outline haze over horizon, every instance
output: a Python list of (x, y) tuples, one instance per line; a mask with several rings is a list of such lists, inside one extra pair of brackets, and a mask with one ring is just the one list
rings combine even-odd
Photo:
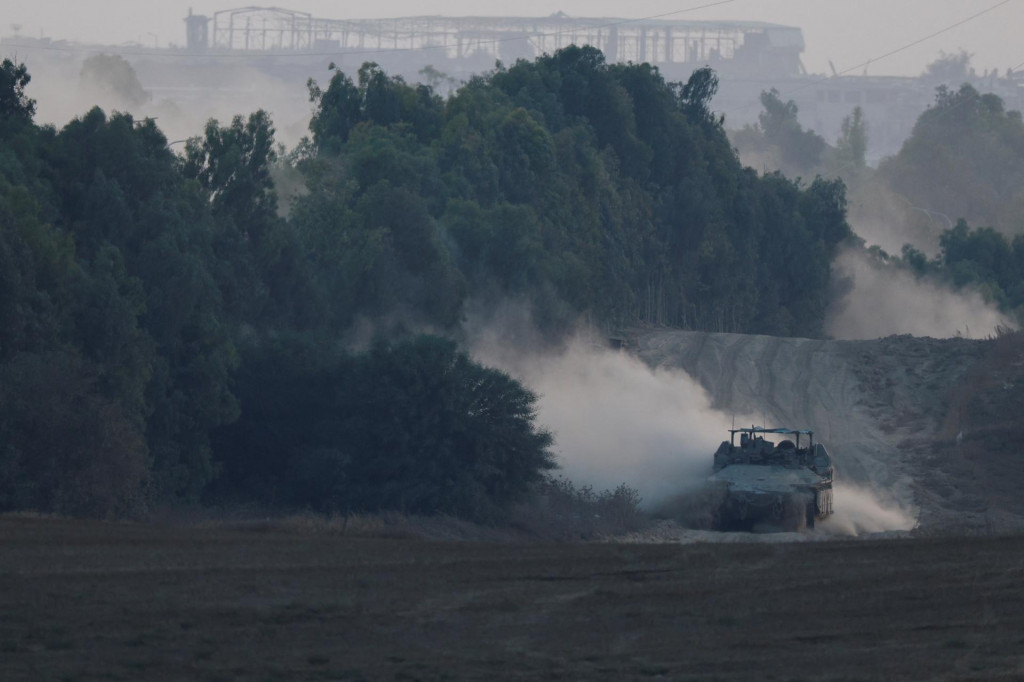
[[(507, 4), (450, 0), (382, 0), (374, 4), (372, 12), (350, 10), (328, 0), (289, 0), (279, 5), (325, 18), (381, 18), (420, 15), (546, 16), (562, 11), (572, 16), (638, 18), (660, 16), (669, 19), (762, 21), (801, 27), (806, 45), (802, 60), (809, 73), (831, 73), (830, 61), (839, 71), (873, 75), (918, 75), (942, 53), (969, 52), (977, 72), (996, 69), (1001, 73), (1024, 62), (1024, 49), (1015, 37), (1024, 22), (1024, 0), (991, 0), (981, 3), (976, 0), (865, 0), (856, 4), (829, 0), (771, 0), (763, 3), (750, 0), (691, 0), (687, 3), (662, 0), (640, 0), (627, 4), (611, 0), (522, 0), (511, 13)], [(128, 0), (81, 0), (71, 5), (61, 0), (38, 0), (33, 3), (5, 7), (6, 24), (0, 27), (0, 36), (21, 35), (118, 46), (127, 43), (164, 47), (185, 42), (183, 18), (190, 12), (209, 15), (242, 4), (228, 0), (169, 0), (140, 2)], [(921, 40), (942, 30), (941, 35)], [(882, 57), (903, 47), (898, 53)]]

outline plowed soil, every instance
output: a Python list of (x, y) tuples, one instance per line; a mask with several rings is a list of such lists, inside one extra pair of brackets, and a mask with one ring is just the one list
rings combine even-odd
[(380, 680), (541, 679), (584, 680), (1024, 680), (1024, 468), (1021, 464), (1024, 342), (894, 338), (877, 341), (824, 341), (660, 331), (631, 336), (630, 347), (650, 364), (684, 368), (703, 383), (719, 408), (780, 425), (815, 428), (835, 456), (837, 475), (915, 510), (920, 525), (900, 538), (842, 539), (821, 531), (756, 539), (662, 526), (613, 543), (541, 544), (506, 541), (431, 542), (420, 539), (372, 539), (259, 524), (240, 527), (102, 523), (0, 516), (0, 680)]
[(233, 530), (0, 518), (0, 679), (9, 680), (424, 680), (488, 679), (637, 680), (1015, 680), (1024, 678), (1024, 539), (1019, 536), (790, 543), (672, 544), (661, 545), (436, 543)]

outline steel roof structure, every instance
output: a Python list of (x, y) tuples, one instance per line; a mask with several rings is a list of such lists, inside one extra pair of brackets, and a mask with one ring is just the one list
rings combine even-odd
[(467, 17), (422, 16), (387, 19), (323, 19), (307, 13), (276, 7), (250, 6), (216, 12), (210, 17), (192, 14), (187, 18), (190, 49), (273, 52), (294, 51), (342, 53), (411, 50), (436, 50), (447, 58), (460, 59), (480, 54), (510, 62), (522, 57), (528, 59), (572, 45), (591, 45), (602, 50), (609, 62), (646, 62), (657, 64), (713, 62), (733, 59), (745, 46), (798, 59), (805, 45), (799, 28), (760, 22), (653, 19), (579, 18), (558, 14), (540, 18), (471, 16)]

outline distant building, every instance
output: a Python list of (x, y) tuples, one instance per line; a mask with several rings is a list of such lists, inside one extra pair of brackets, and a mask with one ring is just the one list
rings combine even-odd
[[(507, 65), (573, 45), (592, 45), (602, 50), (609, 62), (648, 62), (657, 66), (667, 81), (685, 81), (696, 67), (711, 66), (720, 74), (720, 89), (712, 105), (726, 116), (726, 127), (737, 128), (758, 121), (760, 92), (775, 87), (783, 99), (797, 102), (801, 122), (833, 144), (840, 135), (842, 120), (857, 106), (862, 107), (869, 134), (868, 161), (874, 162), (897, 151), (919, 116), (933, 101), (936, 82), (915, 78), (807, 74), (800, 60), (805, 45), (801, 28), (758, 22), (578, 18), (559, 13), (542, 18), (421, 16), (390, 19), (334, 20), (279, 8), (248, 7), (185, 17), (186, 46), (161, 49), (133, 45), (111, 46), (82, 45), (16, 36), (0, 41), (1, 52), (34, 62), (62, 63), (66, 71), (94, 52), (121, 54), (132, 63), (146, 89), (157, 98), (201, 106), (244, 90), (254, 97), (268, 90), (266, 79), (281, 83), (281, 90), (295, 97), (309, 77), (322, 78), (330, 62), (352, 74), (366, 61), (377, 62), (387, 71), (413, 81), (421, 80), (420, 72), (427, 64), (453, 84), (494, 68), (498, 59)], [(1024, 109), (1024, 81), (1013, 74), (1000, 78), (993, 73), (969, 79), (981, 90), (998, 94), (1010, 109)], [(253, 73), (260, 75), (261, 84), (254, 83)]]

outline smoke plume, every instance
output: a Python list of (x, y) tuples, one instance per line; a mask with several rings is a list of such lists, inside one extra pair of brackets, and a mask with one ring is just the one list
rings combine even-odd
[[(137, 119), (153, 117), (170, 143), (203, 134), (206, 121), (212, 118), (226, 126), (236, 114), (245, 116), (261, 108), (271, 113), (276, 129), (275, 140), (289, 147), (295, 146), (303, 135), (307, 135), (311, 111), (305, 86), (305, 75), (321, 76), (321, 72), (298, 75), (288, 81), (272, 78), (257, 70), (233, 65), (229, 72), (221, 73), (208, 69), (200, 76), (204, 79), (221, 84), (217, 87), (196, 88), (192, 86), (184, 70), (177, 79), (179, 84), (153, 89), (147, 71), (155, 65), (138, 65), (141, 84), (145, 90), (146, 100), (134, 99), (103, 84), (96, 77), (83, 77), (83, 58), (56, 61), (30, 53), (24, 60), (32, 77), (26, 93), (37, 102), (35, 121), (40, 124), (51, 124), (59, 128), (98, 105), (109, 115), (115, 111), (129, 112)], [(173, 83), (175, 79), (163, 78)]]

